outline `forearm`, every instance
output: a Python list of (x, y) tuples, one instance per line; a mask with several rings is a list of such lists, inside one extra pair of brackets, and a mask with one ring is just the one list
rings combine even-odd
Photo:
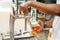
[(37, 9), (42, 12), (53, 15), (59, 15), (60, 17), (60, 5), (58, 4), (46, 4), (39, 2), (30, 2), (32, 3), (28, 6), (31, 6)]

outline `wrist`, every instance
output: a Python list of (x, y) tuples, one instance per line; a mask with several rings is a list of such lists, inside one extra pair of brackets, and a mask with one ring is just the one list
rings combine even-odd
[(45, 29), (47, 25), (45, 24), (47, 23), (44, 23), (44, 27)]

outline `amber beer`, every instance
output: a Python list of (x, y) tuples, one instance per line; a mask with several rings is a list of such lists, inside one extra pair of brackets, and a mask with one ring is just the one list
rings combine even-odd
[(34, 35), (38, 34), (36, 33), (38, 32), (42, 29), (40, 29), (40, 25), (38, 24), (32, 24), (32, 34)]

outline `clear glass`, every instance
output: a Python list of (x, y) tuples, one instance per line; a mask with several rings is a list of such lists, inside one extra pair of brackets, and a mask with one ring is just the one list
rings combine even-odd
[(32, 34), (35, 35), (41, 30), (40, 26), (36, 20), (32, 20), (31, 24), (32, 28)]

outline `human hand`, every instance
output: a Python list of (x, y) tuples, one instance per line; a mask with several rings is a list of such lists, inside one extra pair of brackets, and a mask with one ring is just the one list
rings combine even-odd
[(25, 14), (28, 13), (28, 7), (30, 6), (31, 2), (32, 1), (29, 1), (25, 3), (20, 5), (19, 12), (20, 14), (23, 13)]
[(40, 24), (40, 26), (41, 31), (44, 27), (44, 23), (42, 21), (38, 21), (39, 26)]

